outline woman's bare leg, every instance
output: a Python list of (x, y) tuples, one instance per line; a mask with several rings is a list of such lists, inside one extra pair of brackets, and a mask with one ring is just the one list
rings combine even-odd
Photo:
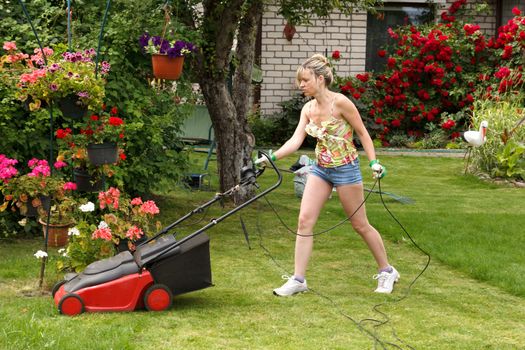
[[(321, 210), (332, 191), (332, 185), (328, 183), (319, 177), (314, 175), (309, 175), (307, 181), (303, 194), (298, 221), (298, 228), (297, 233), (301, 235), (311, 235), (318, 218)], [(313, 236), (305, 236), (296, 236), (295, 255), (295, 266), (294, 275), (298, 277), (304, 277), (306, 273), (307, 265), (313, 249)]]
[(364, 199), (363, 188), (363, 184), (356, 184), (352, 185), (345, 185), (336, 187), (342, 205), (348, 217), (352, 216), (350, 220), (355, 231), (363, 238), (375, 259), (379, 269), (384, 269), (389, 267), (387, 256), (381, 236), (378, 232), (368, 221), (366, 213), (365, 205), (363, 204), (360, 209), (355, 212)]

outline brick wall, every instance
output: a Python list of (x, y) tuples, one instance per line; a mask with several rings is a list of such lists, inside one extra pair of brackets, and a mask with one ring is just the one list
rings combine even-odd
[[(314, 20), (311, 26), (297, 26), (295, 35), (290, 42), (283, 36), (283, 30), (286, 23), (285, 19), (278, 15), (276, 7), (269, 7), (263, 16), (262, 31), (261, 66), (263, 73), (263, 82), (261, 86), (260, 108), (264, 116), (281, 110), (278, 103), (289, 99), (295, 94), (299, 92), (295, 85), (295, 72), (300, 63), (315, 53), (319, 53), (331, 55), (332, 51), (339, 50), (342, 58), (335, 65), (338, 75), (345, 76), (364, 72), (366, 55), (366, 22), (367, 14), (363, 12), (356, 12), (349, 17), (337, 13), (324, 20)], [(475, 21), (487, 35), (493, 35), (495, 31), (495, 16), (491, 14), (486, 16), (480, 16)], [(454, 0), (447, 0), (439, 6), (438, 17)], [(493, 13), (495, 0), (487, 0), (490, 8)], [(471, 6), (472, 0), (468, 0), (469, 6)]]

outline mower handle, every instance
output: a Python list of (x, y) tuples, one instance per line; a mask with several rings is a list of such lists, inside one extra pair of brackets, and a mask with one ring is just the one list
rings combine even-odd
[[(200, 212), (220, 200), (226, 195), (230, 195), (237, 190), (239, 186), (245, 186), (255, 184), (255, 179), (264, 173), (265, 165), (258, 168), (254, 165), (251, 167), (246, 167), (242, 169), (244, 176), (248, 176), (249, 178), (242, 181), (237, 185), (222, 193), (216, 194), (214, 198), (188, 213), (163, 229), (152, 237), (139, 245), (140, 246), (147, 244), (169, 231), (179, 224), (195, 214)], [(266, 156), (277, 175), (277, 182), (266, 190), (258, 194), (252, 198), (218, 218), (213, 220), (202, 228), (176, 242), (176, 244), (165, 251), (161, 255), (166, 253), (176, 246), (197, 235), (230, 216), (239, 210), (245, 207), (278, 187), (282, 182), (282, 174), (269, 155), (262, 151), (258, 151)]]

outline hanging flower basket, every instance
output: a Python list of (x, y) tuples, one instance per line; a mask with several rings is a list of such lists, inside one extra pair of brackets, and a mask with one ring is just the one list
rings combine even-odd
[(86, 170), (78, 168), (73, 172), (76, 185), (78, 191), (87, 192), (97, 192), (102, 190), (104, 183), (103, 179), (99, 178), (95, 178), (89, 174)]
[(88, 158), (93, 165), (97, 166), (107, 164), (112, 164), (117, 162), (118, 158), (118, 151), (117, 144), (113, 142), (105, 142), (107, 143), (95, 144), (89, 144), (87, 147), (87, 152)]
[(87, 110), (87, 106), (83, 105), (75, 95), (69, 95), (58, 100), (58, 106), (62, 113), (64, 117), (82, 118), (86, 114)]
[(158, 54), (153, 54), (152, 57), (153, 75), (158, 79), (176, 80), (180, 78), (182, 71), (184, 60), (184, 56), (174, 57), (170, 57), (166, 55)]
[(68, 242), (68, 231), (71, 226), (71, 223), (61, 224), (51, 224), (47, 226), (46, 222), (41, 219), (40, 218), (39, 222), (42, 226), (44, 238), (45, 240), (46, 230), (48, 231), (48, 246), (55, 247), (61, 247), (65, 246)]

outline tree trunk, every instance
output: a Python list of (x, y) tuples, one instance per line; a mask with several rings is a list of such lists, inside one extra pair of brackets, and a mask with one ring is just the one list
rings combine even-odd
[[(262, 2), (257, 0), (247, 2), (248, 8), (244, 11), (234, 11), (230, 9), (242, 9), (243, 0), (234, 6), (228, 6), (226, 11), (223, 7), (217, 7), (213, 0), (204, 4), (205, 20), (202, 25), (206, 26), (203, 31), (207, 43), (212, 43), (209, 47), (203, 48), (203, 54), (199, 59), (199, 81), (211, 118), (217, 144), (217, 160), (221, 191), (226, 191), (240, 182), (240, 173), (243, 166), (251, 165), (251, 155), (254, 144), (254, 137), (249, 128), (247, 114), (249, 110), (251, 87), (251, 73), (254, 60), (255, 42), (258, 23), (262, 17)], [(228, 84), (229, 71), (231, 58), (230, 53), (233, 43), (233, 38), (237, 29), (236, 67), (230, 91)], [(253, 195), (253, 191), (249, 189), (243, 189), (236, 194), (234, 199), (236, 203), (244, 202)], [(208, 28), (221, 28), (215, 31)], [(224, 23), (235, 23), (229, 26)]]

